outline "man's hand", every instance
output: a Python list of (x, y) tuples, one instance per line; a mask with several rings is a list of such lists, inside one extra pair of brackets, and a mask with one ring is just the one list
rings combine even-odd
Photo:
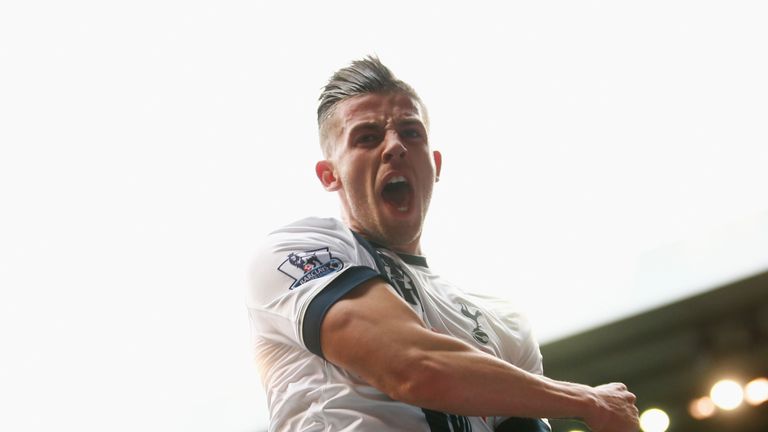
[(585, 416), (584, 420), (593, 432), (635, 432), (639, 430), (638, 411), (635, 405), (636, 397), (633, 393), (629, 392), (626, 386), (621, 383), (611, 383), (594, 387), (594, 394), (596, 398), (596, 408), (589, 416)]

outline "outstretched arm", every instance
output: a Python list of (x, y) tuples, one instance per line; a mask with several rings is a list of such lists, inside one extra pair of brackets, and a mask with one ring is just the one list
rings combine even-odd
[(436, 333), (426, 328), (421, 320), (402, 299), (390, 290), (386, 283), (379, 279), (373, 279), (359, 286), (331, 307), (323, 321), (321, 329), (321, 343), (323, 354), (328, 361), (355, 374), (396, 400), (424, 408), (471, 416), (506, 416), (560, 418), (579, 418), (586, 422), (593, 432), (635, 432), (638, 428), (635, 397), (623, 384), (615, 383), (595, 387), (558, 381), (530, 373), (480, 351), (456, 338)]

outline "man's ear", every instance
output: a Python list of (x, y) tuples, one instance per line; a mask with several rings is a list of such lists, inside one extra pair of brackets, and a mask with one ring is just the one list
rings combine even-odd
[(341, 186), (340, 180), (336, 176), (332, 162), (325, 160), (317, 162), (315, 169), (316, 169), (316, 174), (325, 189), (330, 192), (339, 190)]
[(433, 152), (433, 156), (435, 164), (435, 182), (438, 182), (441, 170), (442, 162), (442, 156), (440, 152), (436, 150)]

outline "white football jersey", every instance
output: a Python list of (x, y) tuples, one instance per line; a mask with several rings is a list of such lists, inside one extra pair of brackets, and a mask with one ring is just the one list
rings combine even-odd
[(365, 431), (388, 432), (417, 431), (463, 431), (486, 432), (507, 430), (526, 431), (549, 431), (548, 426), (540, 419), (466, 417), (424, 409), (394, 400), (350, 373), (324, 360), (320, 344), (320, 325), (328, 309), (343, 296), (359, 285), (373, 278), (382, 278), (389, 283), (392, 290), (402, 297), (431, 329), (460, 339), (489, 354), (536, 374), (542, 374), (542, 360), (538, 346), (531, 334), (527, 321), (512, 309), (507, 302), (462, 291), (430, 270), (424, 257), (396, 253), (370, 243), (334, 218), (307, 218), (272, 232), (257, 252), (251, 268), (251, 281), (247, 298), (255, 357), (267, 394), (271, 432), (322, 431)]

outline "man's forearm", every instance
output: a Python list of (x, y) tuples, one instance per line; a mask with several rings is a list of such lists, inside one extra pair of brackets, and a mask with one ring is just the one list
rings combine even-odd
[(394, 399), (425, 408), (462, 415), (564, 418), (580, 418), (589, 424), (593, 432), (630, 432), (637, 429), (637, 411), (634, 405), (634, 397), (621, 383), (594, 387), (557, 381), (527, 372), (511, 364), (485, 353), (454, 337), (440, 334), (427, 329), (415, 313), (394, 293), (372, 281), (355, 290), (333, 306), (322, 324), (322, 343), (326, 359), (356, 375)]
[(452, 337), (437, 335), (440, 346), (419, 354), (406, 377), (401, 394), (392, 395), (397, 399), (421, 407), (468, 416), (501, 416), (556, 418), (576, 418), (585, 421), (594, 432), (632, 432), (637, 430), (637, 410), (634, 404), (635, 396), (622, 384), (614, 383), (596, 387), (554, 380), (543, 376), (532, 374), (494, 357), (479, 351)]
[(598, 407), (593, 388), (584, 385), (557, 381), (527, 372), (501, 360), (477, 350), (452, 337), (437, 335), (441, 339), (440, 346), (416, 354), (398, 391), (392, 396), (399, 400), (422, 407), (469, 416), (512, 416), (562, 418), (587, 418)]

